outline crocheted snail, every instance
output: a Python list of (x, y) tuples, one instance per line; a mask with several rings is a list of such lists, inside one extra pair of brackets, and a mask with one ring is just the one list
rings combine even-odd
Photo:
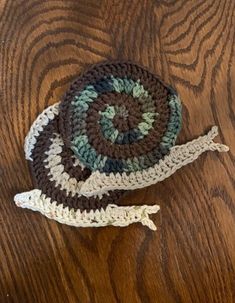
[(82, 195), (90, 196), (118, 189), (129, 190), (148, 186), (163, 180), (173, 174), (176, 170), (194, 160), (202, 153), (208, 150), (228, 151), (228, 146), (212, 142), (217, 133), (216, 126), (205, 136), (180, 146), (174, 146), (181, 127), (181, 103), (178, 95), (174, 89), (165, 83), (157, 76), (142, 67), (130, 62), (113, 62), (98, 64), (89, 69), (76, 80), (67, 93), (60, 107), (60, 129), (64, 142), (74, 153), (81, 163), (90, 169), (92, 173), (82, 186), (81, 191)]
[(149, 214), (155, 213), (159, 210), (159, 206), (155, 205), (151, 206), (144, 205), (136, 206), (123, 206), (118, 202), (125, 192), (121, 191), (113, 191), (109, 194), (102, 194), (87, 198), (81, 195), (80, 189), (82, 185), (91, 173), (74, 155), (72, 151), (65, 146), (58, 129), (58, 124), (59, 104), (58, 103), (49, 107), (42, 112), (34, 122), (25, 140), (25, 157), (29, 161), (35, 187), (33, 190), (15, 195), (14, 199), (17, 206), (40, 212), (49, 218), (68, 225), (84, 227), (96, 227), (109, 225), (120, 226), (125, 226), (136, 222), (140, 222), (145, 225), (154, 230), (156, 229), (155, 225), (149, 218)]
[(213, 127), (209, 133), (183, 145), (174, 145), (181, 128), (181, 104), (179, 96), (173, 88), (163, 82), (160, 78), (144, 68), (131, 62), (107, 62), (94, 65), (82, 74), (78, 78), (72, 85), (61, 102), (53, 105), (43, 111), (34, 122), (25, 140), (25, 155), (30, 164), (35, 186), (33, 190), (16, 195), (14, 199), (18, 206), (38, 211), (48, 217), (63, 223), (75, 226), (103, 226), (108, 225), (125, 226), (138, 221), (155, 231), (156, 227), (148, 215), (159, 211), (159, 205), (123, 206), (121, 200), (125, 191), (148, 186), (163, 180), (171, 175), (179, 168), (195, 160), (204, 152), (209, 150), (222, 152), (228, 150), (227, 146), (212, 141), (218, 132), (217, 127)]

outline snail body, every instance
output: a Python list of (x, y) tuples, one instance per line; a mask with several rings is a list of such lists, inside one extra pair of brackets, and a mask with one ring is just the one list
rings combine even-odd
[(124, 194), (131, 190), (148, 186), (164, 180), (183, 166), (195, 160), (205, 151), (228, 151), (228, 146), (212, 141), (218, 132), (217, 127), (213, 127), (207, 134), (183, 145), (176, 145), (176, 140), (181, 128), (182, 108), (179, 96), (174, 89), (148, 70), (131, 62), (108, 62), (95, 65), (79, 76), (69, 89), (61, 102), (53, 105), (44, 110), (33, 123), (25, 140), (25, 158), (29, 160), (35, 188), (27, 192), (16, 194), (14, 198), (15, 202), (18, 206), (40, 212), (47, 217), (68, 225), (86, 227), (90, 226), (96, 227), (109, 225), (120, 226), (126, 226), (132, 223), (139, 222), (153, 230), (157, 228), (148, 216), (159, 211), (159, 205), (137, 205), (123, 206), (121, 200)]

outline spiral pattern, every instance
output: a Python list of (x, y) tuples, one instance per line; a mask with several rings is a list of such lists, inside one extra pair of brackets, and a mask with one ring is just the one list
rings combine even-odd
[(118, 203), (119, 198), (123, 195), (124, 191), (113, 191), (108, 195), (104, 195), (101, 197), (94, 197), (88, 198), (80, 195), (80, 189), (85, 180), (89, 177), (91, 173), (89, 169), (83, 167), (76, 157), (74, 156), (72, 151), (65, 146), (58, 130), (58, 116), (57, 116), (45, 126), (43, 128), (37, 137), (32, 153), (32, 161), (30, 161), (31, 169), (34, 180), (35, 187), (41, 190), (43, 194), (52, 201), (56, 201), (57, 205), (62, 205), (71, 209), (75, 210), (87, 211), (101, 209), (105, 209), (109, 203)]
[(170, 87), (164, 84), (159, 78), (143, 68), (133, 63), (102, 63), (94, 66), (78, 78), (67, 93), (60, 107), (60, 126), (63, 139), (82, 163), (91, 170), (109, 173), (125, 172), (127, 173), (141, 171), (154, 165), (167, 154), (174, 144), (181, 126), (181, 103), (175, 91)]

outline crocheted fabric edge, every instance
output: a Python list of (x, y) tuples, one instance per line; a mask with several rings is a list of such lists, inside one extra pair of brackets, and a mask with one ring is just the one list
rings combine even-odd
[(157, 213), (160, 208), (158, 205), (152, 205), (118, 206), (110, 203), (105, 209), (101, 208), (100, 210), (83, 211), (71, 209), (62, 205), (57, 205), (57, 201), (51, 201), (51, 199), (42, 194), (41, 190), (35, 189), (30, 191), (15, 195), (14, 200), (17, 206), (39, 212), (45, 216), (58, 222), (68, 225), (78, 227), (100, 227), (110, 225), (124, 227), (134, 223), (139, 223), (150, 228), (152, 230), (156, 230), (156, 227), (152, 220), (149, 218), (149, 214)]
[[(52, 201), (50, 197), (46, 197), (40, 189), (34, 189), (27, 192), (23, 192), (15, 195), (14, 200), (15, 203), (18, 207), (30, 209), (39, 212), (45, 216), (58, 222), (68, 225), (79, 227), (98, 227), (110, 225), (117, 226), (127, 226), (130, 224), (139, 222), (153, 230), (156, 230), (156, 227), (152, 220), (149, 218), (149, 214), (157, 213), (160, 208), (158, 205), (144, 205), (124, 206), (120, 206), (113, 204), (109, 204), (105, 209), (86, 211), (75, 210), (72, 208), (65, 207), (61, 204), (57, 204), (57, 201)], [(43, 127), (47, 125), (55, 116), (59, 114), (59, 106), (60, 102), (58, 102), (45, 109), (36, 119), (33, 123), (25, 139), (24, 149), (25, 153), (25, 158), (30, 161), (32, 161), (32, 151), (36, 143), (36, 139), (43, 130)]]
[(214, 137), (218, 134), (218, 127), (214, 125), (207, 134), (182, 145), (177, 145), (171, 148), (170, 153), (161, 160), (153, 167), (127, 175), (126, 173), (107, 174), (97, 171), (93, 172), (89, 178), (84, 182), (81, 188), (81, 193), (88, 197), (97, 194), (102, 194), (115, 189), (118, 190), (132, 190), (150, 186), (166, 179), (182, 167), (196, 160), (200, 155), (206, 151), (212, 151), (227, 152), (230, 148), (227, 146), (213, 141)]

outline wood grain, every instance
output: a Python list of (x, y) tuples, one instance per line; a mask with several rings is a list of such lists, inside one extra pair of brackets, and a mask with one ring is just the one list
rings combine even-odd
[[(235, 185), (234, 176), (235, 84), (234, 0), (177, 0), (122, 0), (42, 1), (0, 0), (0, 191), (0, 302), (31, 302), (134, 303), (235, 303)], [(12, 201), (15, 193), (31, 189), (32, 185), (23, 151), (24, 138), (32, 122), (43, 109), (59, 100), (71, 82), (88, 65), (105, 59), (126, 59), (133, 60), (154, 70), (165, 80), (176, 87), (183, 101), (183, 129), (179, 138), (179, 143), (185, 142), (203, 133), (216, 123), (220, 129), (220, 140), (231, 146), (228, 154), (209, 153), (204, 155), (196, 162), (180, 170), (170, 178), (154, 186), (133, 192), (126, 199), (126, 203), (161, 204), (161, 212), (153, 218), (158, 227), (158, 232), (153, 232), (137, 224), (124, 228), (78, 229), (58, 224), (30, 211), (17, 208)]]

